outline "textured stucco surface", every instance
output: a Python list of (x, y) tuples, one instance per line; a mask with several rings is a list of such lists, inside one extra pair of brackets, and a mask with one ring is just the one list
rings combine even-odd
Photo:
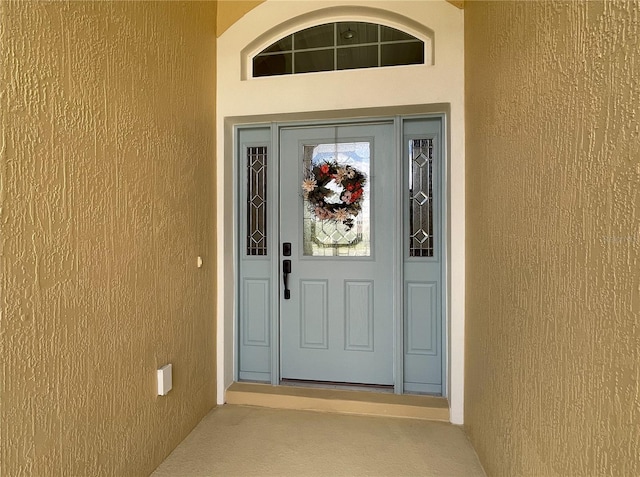
[[(214, 178), (216, 4), (211, 2), (1, 2), (0, 11), (0, 476), (111, 475), (148, 475), (215, 404), (215, 269)], [(168, 362), (174, 364), (174, 389), (165, 397), (156, 397), (156, 368)], [(196, 268), (196, 256), (204, 257), (204, 268)]]
[(640, 476), (640, 2), (547, 2), (465, 2), (465, 35), (467, 123), (467, 281), (465, 426), (489, 475)]

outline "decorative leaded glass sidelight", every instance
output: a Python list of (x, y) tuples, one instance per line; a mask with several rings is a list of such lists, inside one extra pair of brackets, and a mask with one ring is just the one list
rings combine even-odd
[(258, 256), (262, 256), (267, 255), (267, 147), (263, 146), (247, 148), (247, 251), (247, 255)]
[(409, 143), (409, 198), (409, 257), (434, 257), (434, 247), (433, 184), (433, 139), (412, 139)]

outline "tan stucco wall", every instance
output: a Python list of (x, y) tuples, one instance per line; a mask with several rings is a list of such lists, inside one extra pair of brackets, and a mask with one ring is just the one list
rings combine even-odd
[[(214, 178), (216, 4), (211, 2), (10, 2), (0, 3), (0, 412), (0, 475), (147, 476), (215, 404), (215, 269)], [(165, 397), (156, 397), (156, 368), (170, 361), (174, 366), (174, 389)], [(196, 256), (204, 257), (204, 268), (196, 268)]]
[(548, 2), (465, 2), (467, 218), (467, 294), (465, 427), (489, 475), (640, 476), (640, 193), (640, 2)]

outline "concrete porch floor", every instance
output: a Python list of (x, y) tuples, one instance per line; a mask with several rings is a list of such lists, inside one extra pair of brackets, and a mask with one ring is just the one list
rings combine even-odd
[(212, 410), (162, 464), (157, 468), (151, 477), (242, 476), (431, 476), (471, 477), (485, 475), (476, 455), (462, 429), (447, 423), (415, 419), (362, 416), (298, 410), (271, 409), (227, 404)]

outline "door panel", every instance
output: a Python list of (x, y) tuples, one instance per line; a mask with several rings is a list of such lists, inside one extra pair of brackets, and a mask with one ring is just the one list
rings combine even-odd
[(357, 351), (373, 351), (373, 334), (374, 330), (373, 309), (373, 281), (345, 281), (345, 349)]
[(299, 316), (300, 324), (300, 348), (323, 349), (328, 349), (328, 281), (324, 280), (320, 281), (316, 280), (300, 280), (300, 312)]
[(242, 338), (244, 346), (270, 347), (269, 329), (270, 323), (269, 317), (271, 288), (269, 280), (259, 279), (245, 279), (242, 291), (242, 307), (245, 312), (242, 322), (243, 326)]
[[(397, 172), (397, 162), (394, 158), (392, 123), (372, 125), (285, 129), (281, 132), (280, 198), (281, 242), (292, 242), (292, 270), (290, 278), (291, 299), (284, 299), (281, 292), (281, 378), (389, 385), (393, 384), (393, 345), (394, 328), (393, 309), (394, 231), (384, 223), (396, 214), (399, 198), (394, 186)], [(321, 164), (336, 164), (334, 178), (326, 187), (331, 191), (323, 204), (331, 204), (318, 211), (305, 196), (301, 185), (315, 168), (317, 183), (322, 183)], [(360, 211), (342, 222), (338, 210), (345, 209), (353, 195), (347, 194), (348, 179), (339, 182), (342, 173), (349, 174), (354, 177), (365, 177), (368, 188), (363, 188)]]
[(437, 283), (407, 283), (407, 309), (405, 310), (407, 327), (407, 339), (406, 354), (428, 354), (435, 355), (437, 351), (436, 334), (437, 336), (436, 325)]

